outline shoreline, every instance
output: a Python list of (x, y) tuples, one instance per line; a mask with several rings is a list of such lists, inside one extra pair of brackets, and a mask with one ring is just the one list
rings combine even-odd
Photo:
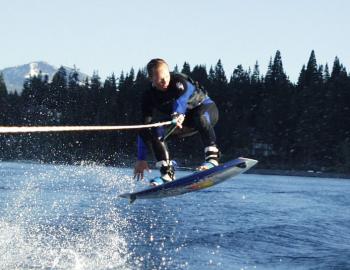
[[(248, 171), (244, 173), (249, 174), (265, 175), (286, 176), (306, 177), (329, 178), (350, 180), (350, 174), (343, 173), (329, 172), (314, 171), (312, 170), (308, 171), (296, 170), (268, 169), (258, 168), (253, 168)], [(134, 160), (128, 160), (125, 162), (117, 164), (109, 164), (102, 162), (98, 162), (85, 160), (69, 163), (71, 162), (64, 162), (56, 161), (48, 162), (33, 160), (0, 160), (0, 162), (20, 163), (31, 164), (65, 165), (80, 166), (84, 166), (93, 165), (111, 167), (130, 168), (134, 165)], [(195, 167), (180, 167), (179, 170), (184, 170), (191, 171)], [(153, 169), (153, 166), (149, 166)]]
[(329, 178), (349, 180), (350, 180), (350, 175), (348, 174), (341, 173), (337, 173), (313, 171), (309, 171), (289, 170), (269, 169), (255, 169), (253, 168), (248, 171), (244, 173), (249, 174), (267, 175), (286, 176), (306, 177)]

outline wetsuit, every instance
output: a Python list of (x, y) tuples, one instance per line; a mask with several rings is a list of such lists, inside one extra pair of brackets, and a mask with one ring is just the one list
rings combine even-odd
[[(182, 129), (177, 129), (172, 135), (182, 137), (191, 135), (198, 132), (200, 135), (205, 147), (209, 149), (208, 147), (215, 146), (216, 142), (214, 127), (218, 120), (218, 110), (215, 103), (209, 98), (205, 90), (198, 86), (194, 81), (184, 74), (176, 73), (171, 73), (169, 86), (166, 91), (161, 91), (152, 86), (144, 92), (142, 99), (142, 121), (146, 124), (151, 123), (153, 119), (154, 109), (166, 116), (161, 120), (170, 120), (172, 115), (177, 114), (184, 114), (185, 118)], [(141, 130), (138, 137), (138, 160), (146, 160), (147, 150), (146, 144), (151, 147), (158, 162), (159, 161), (166, 161), (170, 160), (168, 151), (166, 145), (161, 139), (165, 132), (165, 127), (152, 128)]]

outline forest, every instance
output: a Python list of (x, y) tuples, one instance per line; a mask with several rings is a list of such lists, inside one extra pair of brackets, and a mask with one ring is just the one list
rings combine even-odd
[[(314, 51), (312, 51), (306, 65), (302, 66), (297, 83), (292, 83), (284, 70), (280, 50), (270, 60), (266, 74), (261, 74), (258, 62), (253, 68), (246, 69), (241, 65), (236, 66), (230, 74), (226, 75), (221, 59), (208, 69), (204, 64), (191, 67), (187, 61), (180, 67), (176, 66), (174, 70), (188, 75), (204, 87), (219, 108), (220, 117), (216, 130), (223, 161), (241, 156), (258, 159), (260, 168), (294, 170), (308, 170), (350, 173), (350, 75), (336, 56), (331, 69), (327, 65), (318, 65)], [(140, 100), (143, 91), (149, 87), (146, 69), (124, 71), (118, 76), (112, 74), (102, 81), (97, 72), (83, 82), (79, 81), (78, 71), (69, 73), (61, 66), (51, 81), (43, 74), (26, 79), (21, 92), (8, 93), (3, 77), (0, 73), (0, 126), (95, 125), (125, 125), (140, 124)], [(43, 162), (57, 162), (70, 164), (80, 162), (95, 162), (110, 165), (122, 165), (129, 166), (136, 160), (136, 131), (106, 131), (102, 132), (80, 132), (0, 135), (0, 160), (33, 160)], [(199, 136), (195, 135), (189, 138), (169, 140), (169, 146), (172, 156), (182, 164), (195, 164), (203, 159), (203, 149)]]

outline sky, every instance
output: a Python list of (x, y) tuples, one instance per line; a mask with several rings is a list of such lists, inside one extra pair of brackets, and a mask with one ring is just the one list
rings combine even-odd
[(177, 64), (180, 68), (186, 60), (192, 66), (199, 64), (206, 65), (208, 69), (220, 59), (229, 78), (235, 67), (241, 63), (246, 70), (258, 61), (261, 72), (265, 73), (269, 60), (277, 50), (281, 51), (284, 68), (291, 81), (296, 82), (302, 65), (307, 63), (311, 50), (315, 50), (318, 65), (328, 63), (331, 68), (336, 55), (350, 71), (350, 1), (346, 0), (217, 0), (179, 0), (175, 1), (159, 0), (130, 0), (126, 1), (112, 0), (30, 0), (0, 0), (1, 13), (0, 20), (0, 69), (36, 61), (45, 61), (57, 67), (61, 65), (72, 67), (74, 65), (81, 71), (90, 75), (96, 70), (103, 79), (113, 73), (119, 75), (122, 70), (128, 72), (132, 67), (137, 70), (144, 67), (150, 59), (157, 57), (164, 58), (172, 68)]

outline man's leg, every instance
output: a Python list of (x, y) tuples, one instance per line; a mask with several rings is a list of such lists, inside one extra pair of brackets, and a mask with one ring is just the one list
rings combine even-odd
[(160, 169), (161, 177), (166, 181), (172, 181), (175, 177), (174, 168), (169, 156), (168, 148), (165, 142), (161, 140), (164, 135), (165, 131), (165, 127), (156, 127), (158, 128), (145, 129), (140, 132), (140, 135), (143, 140), (149, 147), (152, 151), (157, 161), (155, 166)]
[(218, 110), (215, 103), (214, 102), (207, 104), (202, 104), (201, 106), (197, 107), (192, 116), (194, 125), (196, 129), (199, 133), (203, 142), (204, 146), (205, 157), (205, 161), (199, 169), (206, 169), (214, 166), (218, 166), (219, 162), (219, 151), (216, 144), (216, 136), (215, 132), (214, 127), (218, 120), (219, 115)]

